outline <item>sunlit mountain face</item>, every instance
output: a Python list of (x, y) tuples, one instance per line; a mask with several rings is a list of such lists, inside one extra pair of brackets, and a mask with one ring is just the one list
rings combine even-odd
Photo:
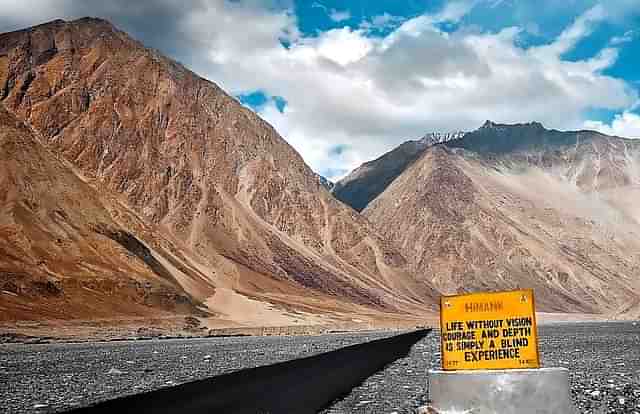
[[(108, 314), (133, 316), (152, 314), (156, 309), (181, 314), (196, 314), (218, 324), (279, 325), (321, 322), (323, 315), (348, 322), (361, 312), (368, 321), (430, 313), (437, 292), (405, 270), (407, 261), (392, 244), (383, 239), (367, 220), (331, 196), (324, 182), (270, 125), (215, 85), (154, 50), (148, 49), (103, 19), (85, 18), (69, 22), (60, 20), (0, 36), (4, 92), (2, 102), (6, 164), (12, 173), (1, 181), (4, 197), (2, 270), (11, 274), (8, 290), (13, 292), (11, 312), (4, 313), (6, 318), (47, 316), (70, 319)], [(305, 312), (300, 318), (287, 312), (295, 308)]]
[[(380, 320), (387, 315), (420, 315), (431, 312), (439, 292), (531, 285), (541, 290), (543, 308), (556, 311), (608, 312), (631, 307), (637, 290), (630, 275), (635, 266), (635, 210), (637, 110), (637, 7), (624, 1), (571, 4), (498, 1), (332, 3), (211, 1), (195, 6), (149, 1), (135, 9), (91, 1), (56, 4), (40, 0), (31, 8), (6, 6), (0, 25), (0, 95), (8, 142), (35, 142), (33, 153), (10, 152), (19, 159), (55, 157), (34, 174), (50, 181), (29, 182), (30, 170), (14, 159), (5, 159), (15, 173), (4, 181), (7, 209), (4, 267), (13, 274), (8, 292), (26, 292), (36, 308), (40, 283), (56, 292), (47, 310), (68, 317), (73, 295), (56, 295), (73, 285), (101, 292), (120, 275), (137, 288), (127, 299), (135, 313), (156, 309), (251, 324), (288, 323), (298, 319), (277, 306), (309, 310), (299, 323), (316, 323), (327, 312), (340, 319), (352, 313)], [(49, 171), (59, 168), (72, 194), (92, 194), (76, 208), (96, 214), (79, 214), (66, 200)], [(73, 223), (60, 224), (49, 211), (62, 211)], [(41, 209), (18, 197), (49, 200)], [(111, 252), (112, 263), (93, 256), (102, 249)], [(67, 244), (75, 253), (64, 260), (58, 255)], [(604, 300), (604, 286), (610, 286), (612, 300)], [(127, 305), (109, 307), (128, 315)]]

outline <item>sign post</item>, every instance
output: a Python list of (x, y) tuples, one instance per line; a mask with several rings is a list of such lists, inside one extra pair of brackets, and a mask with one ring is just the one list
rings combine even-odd
[(442, 365), (444, 370), (510, 369), (517, 368), (540, 368), (539, 360), (534, 296), (532, 290), (519, 290), (515, 291), (491, 293), (481, 293), (453, 296), (442, 296), (440, 306), (441, 341), (442, 347)]
[(487, 292), (441, 297), (440, 314), (442, 370), (429, 371), (429, 396), (432, 403), (423, 412), (439, 414), (465, 412), (480, 414), (576, 414), (569, 395), (568, 369), (562, 368), (540, 368), (534, 292), (530, 289), (502, 292)]

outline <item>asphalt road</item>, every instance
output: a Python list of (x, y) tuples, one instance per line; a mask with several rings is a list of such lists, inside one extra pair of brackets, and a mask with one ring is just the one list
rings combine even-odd
[[(359, 333), (293, 337), (254, 337), (102, 343), (88, 344), (0, 345), (0, 413), (54, 412), (124, 395), (141, 392), (234, 371), (312, 355), (350, 345), (386, 337), (392, 333)], [(640, 323), (609, 323), (605, 324), (565, 324), (540, 327), (539, 335), (543, 366), (564, 366), (570, 369), (572, 395), (580, 413), (640, 413)], [(435, 332), (417, 344), (408, 357), (397, 361), (370, 378), (324, 413), (412, 413), (427, 401), (426, 371), (440, 366), (438, 337)]]

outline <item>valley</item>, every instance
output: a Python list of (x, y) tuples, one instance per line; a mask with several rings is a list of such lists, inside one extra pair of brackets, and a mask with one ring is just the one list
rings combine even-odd
[(535, 289), (538, 311), (558, 317), (615, 319), (636, 317), (640, 290), (640, 217), (637, 213), (640, 178), (640, 147), (635, 141), (588, 131), (565, 132), (547, 129), (539, 123), (501, 124), (488, 121), (474, 132), (429, 133), (361, 166), (334, 184), (315, 173), (275, 129), (216, 85), (152, 49), (147, 48), (105, 20), (86, 18), (70, 21), (59, 20), (0, 35), (0, 165), (0, 299), (0, 321), (7, 333), (41, 336), (46, 326), (66, 327), (72, 338), (112, 328), (124, 337), (155, 327), (165, 335), (203, 333), (213, 329), (318, 326), (318, 330), (425, 325), (436, 322), (439, 295), (482, 290)]

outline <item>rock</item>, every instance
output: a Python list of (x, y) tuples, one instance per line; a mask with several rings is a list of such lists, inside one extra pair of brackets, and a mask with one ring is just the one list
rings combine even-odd
[(185, 329), (189, 330), (193, 330), (197, 329), (200, 325), (200, 320), (196, 318), (191, 316), (187, 316), (186, 318), (185, 316)]

